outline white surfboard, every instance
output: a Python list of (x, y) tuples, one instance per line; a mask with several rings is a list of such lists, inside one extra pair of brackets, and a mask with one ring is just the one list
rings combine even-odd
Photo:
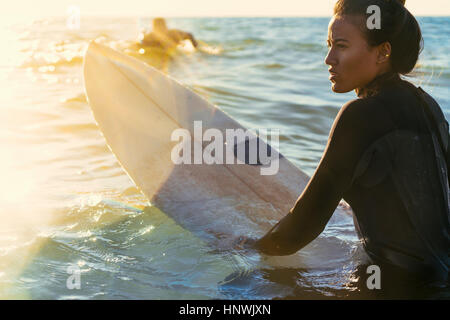
[[(110, 148), (132, 180), (151, 202), (185, 228), (220, 248), (223, 239), (231, 239), (241, 236), (260, 237), (273, 225), (290, 210), (310, 178), (285, 158), (280, 155), (278, 172), (273, 175), (261, 175), (261, 166), (245, 164), (174, 164), (171, 158), (172, 149), (180, 142), (170, 140), (174, 129), (185, 128), (193, 135), (194, 121), (202, 121), (203, 130), (216, 128), (223, 132), (227, 129), (244, 128), (217, 107), (170, 77), (136, 59), (120, 53), (93, 41), (89, 46), (84, 58), (84, 82), (87, 97), (95, 118)], [(309, 254), (297, 255), (302, 260)], [(201, 141), (194, 141), (204, 147)]]

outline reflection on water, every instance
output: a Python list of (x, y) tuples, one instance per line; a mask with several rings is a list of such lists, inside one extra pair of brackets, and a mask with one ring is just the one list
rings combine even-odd
[[(305, 260), (311, 261), (311, 267), (285, 268), (256, 268), (252, 257), (236, 252), (214, 252), (206, 243), (178, 225), (166, 215), (151, 205), (132, 183), (108, 148), (92, 117), (82, 86), (82, 57), (89, 41), (93, 39), (140, 59), (170, 74), (220, 107), (248, 128), (280, 128), (280, 149), (283, 154), (311, 176), (323, 152), (331, 124), (341, 105), (354, 94), (337, 95), (330, 93), (326, 66), (322, 63), (326, 53), (325, 40), (328, 19), (247, 19), (171, 19), (170, 25), (193, 33), (201, 41), (201, 49), (195, 52), (186, 48), (166, 52), (136, 44), (138, 32), (151, 19), (107, 18), (82, 18), (81, 30), (67, 30), (64, 19), (46, 19), (1, 25), (0, 34), (4, 44), (0, 51), (0, 84), (1, 88), (0, 119), (0, 220), (0, 298), (73, 298), (100, 299), (111, 298), (188, 299), (233, 298), (237, 299), (427, 297), (448, 297), (448, 289), (411, 290), (405, 285), (395, 284), (380, 293), (367, 290), (363, 256), (350, 217), (334, 216), (322, 235), (302, 253)], [(423, 27), (425, 45), (419, 77), (414, 80), (431, 92), (441, 105), (448, 120), (450, 114), (448, 54), (448, 18), (425, 18), (420, 20)], [(66, 286), (68, 265), (80, 268), (81, 290), (69, 290)]]

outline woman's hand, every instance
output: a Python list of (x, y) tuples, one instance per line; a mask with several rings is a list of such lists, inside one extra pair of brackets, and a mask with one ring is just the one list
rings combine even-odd
[(236, 250), (255, 250), (257, 249), (255, 245), (257, 241), (257, 239), (251, 238), (244, 236), (240, 236), (234, 240), (232, 244), (232, 248)]

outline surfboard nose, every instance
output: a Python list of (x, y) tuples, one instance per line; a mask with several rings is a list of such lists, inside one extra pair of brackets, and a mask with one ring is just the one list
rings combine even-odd
[[(99, 84), (100, 81), (114, 82), (117, 77), (126, 77), (135, 82), (139, 82), (139, 85), (146, 82), (148, 78), (160, 77), (159, 72), (150, 66), (135, 58), (123, 54), (105, 45), (98, 43), (94, 40), (89, 43), (84, 56), (83, 67), (83, 78), (85, 87), (91, 85), (104, 87)], [(141, 88), (144, 92), (149, 90), (145, 86)], [(121, 73), (120, 75), (116, 73)]]
[(97, 70), (97, 68), (94, 68), (94, 65), (99, 63), (99, 58), (100, 54), (101, 46), (94, 41), (90, 41), (90, 42), (84, 56), (83, 63), (83, 69), (84, 83), (86, 87), (86, 81), (89, 77), (89, 71), (92, 70)]
[(98, 44), (94, 41), (91, 41), (89, 44), (84, 56), (83, 63), (83, 79), (85, 94), (89, 103), (91, 99), (92, 86), (100, 80), (101, 75), (104, 68), (104, 65), (102, 69), (101, 57), (102, 57), (101, 53), (102, 45)]
[(86, 72), (90, 70), (97, 70), (97, 74), (100, 66), (101, 68), (102, 61), (106, 62), (105, 56), (107, 56), (109, 51), (114, 51), (103, 45), (96, 43), (94, 39), (89, 44), (84, 56), (83, 68), (84, 74), (86, 77)]
[(132, 72), (143, 68), (143, 63), (130, 57), (126, 61), (123, 56), (123, 55), (105, 45), (99, 44), (94, 40), (89, 43), (84, 56), (83, 67), (83, 78), (85, 93), (89, 102), (103, 91), (105, 95), (112, 90), (120, 90), (123, 76), (120, 71), (125, 71)]
[(85, 57), (88, 57), (94, 55), (99, 55), (103, 54), (103, 55), (109, 52), (109, 53), (113, 53), (115, 51), (104, 45), (97, 43), (96, 40), (91, 40), (89, 43), (88, 47), (85, 54)]
[(85, 53), (84, 58), (84, 62), (86, 65), (86, 61), (93, 57), (97, 56), (99, 55), (101, 51), (105, 46), (99, 44), (94, 41), (96, 40), (92, 40), (89, 44)]
[[(103, 70), (110, 68), (111, 62), (116, 63), (118, 57), (117, 52), (110, 48), (104, 45), (98, 43), (92, 40), (89, 44), (84, 56), (83, 71), (84, 76), (85, 80), (90, 77), (101, 77)], [(91, 74), (93, 72), (96, 74)]]
[(99, 50), (100, 46), (101, 47), (103, 46), (99, 44), (94, 40), (91, 40), (89, 43), (86, 53), (91, 53), (95, 51), (95, 50)]

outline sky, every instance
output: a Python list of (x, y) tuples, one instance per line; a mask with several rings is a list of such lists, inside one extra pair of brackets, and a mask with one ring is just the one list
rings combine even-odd
[[(122, 16), (152, 17), (157, 16), (170, 17), (183, 16), (187, 17), (198, 16), (212, 16), (216, 17), (225, 16), (330, 16), (335, 0), (223, 0), (128, 0), (122, 1), (110, 0), (13, 0), (2, 7), (0, 14), (1, 18), (17, 19), (27, 17), (37, 17), (66, 16), (70, 7), (74, 5), (79, 8), (81, 15)], [(429, 15), (450, 16), (450, 0), (406, 0), (406, 7), (415, 15), (420, 16)]]

